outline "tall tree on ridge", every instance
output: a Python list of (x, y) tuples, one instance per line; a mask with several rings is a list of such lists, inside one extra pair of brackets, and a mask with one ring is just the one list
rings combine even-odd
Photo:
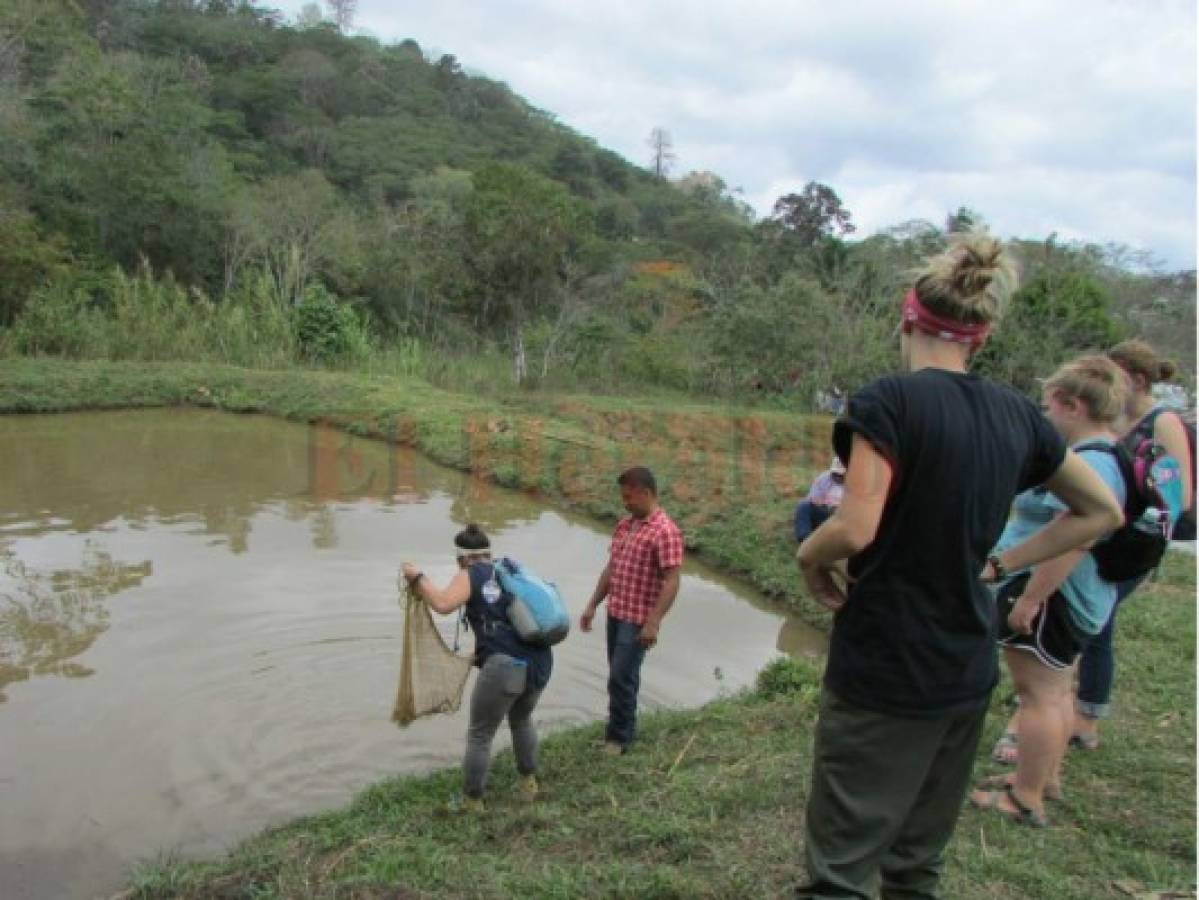
[(673, 144), (669, 132), (660, 127), (655, 127), (651, 132), (647, 141), (652, 151), (652, 158), (651, 163), (655, 176), (659, 179), (664, 178), (672, 164), (678, 158), (673, 151)]
[(342, 33), (347, 33), (352, 26), (358, 0), (325, 0), (334, 22)]

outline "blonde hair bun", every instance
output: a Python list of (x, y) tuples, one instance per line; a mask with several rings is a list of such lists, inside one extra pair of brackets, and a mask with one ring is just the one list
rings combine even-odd
[(931, 259), (917, 277), (914, 287), (922, 304), (938, 315), (967, 324), (989, 324), (1000, 320), (1017, 285), (1016, 267), (1001, 241), (984, 231), (974, 230), (950, 236), (950, 245), (944, 252)]

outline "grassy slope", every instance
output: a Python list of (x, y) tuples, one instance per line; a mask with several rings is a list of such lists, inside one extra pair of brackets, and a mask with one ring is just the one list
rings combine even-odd
[[(553, 735), (544, 746), (545, 797), (529, 809), (515, 802), (510, 754), (495, 763), (491, 809), (481, 818), (459, 816), (446, 809), (460, 776), (454, 771), (390, 780), (365, 791), (347, 808), (264, 832), (218, 863), (154, 865), (136, 874), (131, 894), (144, 897), (393, 897), (399, 884), (415, 896), (780, 896), (801, 876), (800, 846), (817, 688), (816, 672), (799, 667), (787, 694), (726, 699), (697, 710), (648, 716), (637, 753), (615, 759), (595, 755), (598, 725)], [(794, 496), (827, 446), (827, 425), (773, 415), (747, 417), (700, 406), (665, 411), (652, 405), (577, 398), (525, 400), (503, 407), (434, 390), (425, 384), (320, 373), (265, 373), (207, 366), (160, 366), (0, 361), (0, 410), (41, 410), (194, 403), (308, 419), (339, 416), (356, 432), (399, 435), (441, 461), (526, 487), (602, 516), (614, 515), (608, 476), (636, 450), (669, 473), (667, 501), (688, 524), (690, 539), (718, 562), (779, 593), (794, 585), (785, 540), (776, 540)], [(1116, 711), (1099, 754), (1072, 754), (1066, 779), (1068, 801), (1051, 809), (1055, 827), (1043, 832), (1026, 831), (976, 811), (963, 814), (950, 854), (945, 896), (967, 898), (1127, 896), (1138, 889), (1192, 887), (1195, 879), (1195, 575), (1193, 559), (1172, 554), (1162, 582), (1142, 591), (1121, 616)], [(996, 693), (986, 738), (993, 739), (1006, 718), (1006, 684)], [(812, 620), (821, 615), (791, 597)]]

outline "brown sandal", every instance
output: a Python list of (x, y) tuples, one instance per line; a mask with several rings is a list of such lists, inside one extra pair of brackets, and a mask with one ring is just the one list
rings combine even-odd
[[(1005, 790), (1010, 786), (1014, 787), (1014, 774), (998, 774), (983, 778), (977, 785), (981, 788), (995, 790)], [(1064, 801), (1064, 794), (1060, 786), (1054, 785), (1047, 785), (1043, 794), (1045, 801), (1060, 802)]]
[[(1049, 825), (1047, 818), (1022, 802), (1015, 794), (1012, 786), (1008, 785), (1004, 790), (986, 792), (983, 796), (987, 799), (976, 799), (973, 795), (970, 799), (971, 804), (982, 810), (992, 810), (1016, 824), (1034, 828), (1043, 828)], [(1000, 805), (1005, 796), (1010, 802), (1015, 811), (1006, 809)]]

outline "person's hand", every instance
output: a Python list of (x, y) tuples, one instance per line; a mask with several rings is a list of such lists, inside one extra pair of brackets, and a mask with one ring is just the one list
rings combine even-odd
[(597, 603), (589, 602), (580, 617), (580, 627), (583, 632), (591, 632), (593, 621), (597, 608)]
[(640, 629), (638, 637), (638, 642), (647, 649), (652, 648), (656, 643), (658, 638), (660, 623), (652, 619), (647, 619)]
[(1041, 603), (1022, 597), (1017, 600), (1008, 616), (1008, 625), (1018, 633), (1028, 635), (1032, 634), (1034, 620), (1041, 609)]
[(421, 574), (421, 570), (412, 563), (406, 562), (401, 565), (401, 571), (404, 577), (410, 580)]
[(838, 568), (827, 568), (801, 562), (800, 567), (807, 589), (816, 600), (826, 608), (835, 613), (843, 607), (847, 599), (846, 591), (833, 575), (844, 575)]

